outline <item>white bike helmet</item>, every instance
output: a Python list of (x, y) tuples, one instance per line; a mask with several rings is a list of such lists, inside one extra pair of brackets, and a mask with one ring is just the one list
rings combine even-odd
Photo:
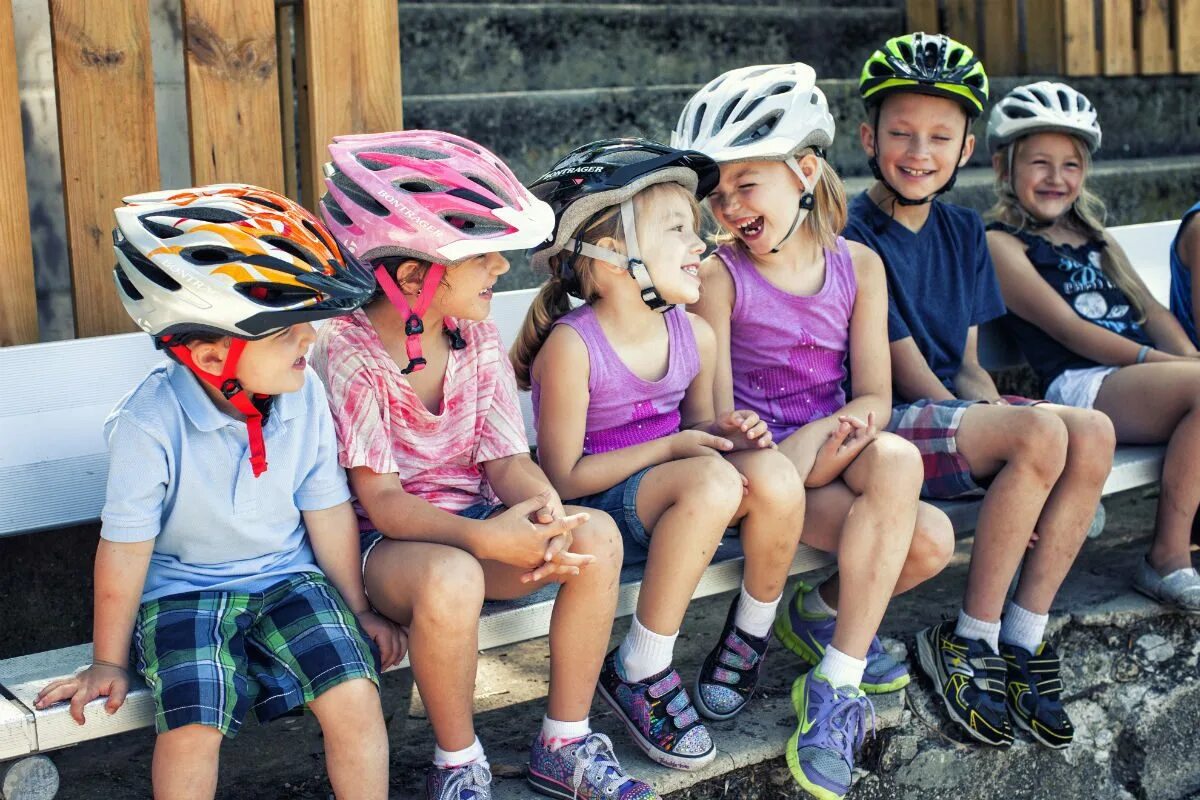
[(1101, 133), (1096, 110), (1086, 96), (1064, 83), (1041, 81), (1014, 88), (993, 106), (987, 125), (987, 142), (990, 152), (995, 152), (1022, 137), (1039, 132), (1060, 132), (1078, 137), (1084, 142), (1090, 153), (1095, 153), (1101, 146)]
[(835, 125), (824, 94), (816, 85), (816, 75), (811, 67), (801, 62), (783, 65), (762, 65), (731, 70), (713, 80), (691, 98), (683, 110), (672, 136), (672, 147), (698, 150), (721, 164), (739, 161), (762, 160), (786, 161), (806, 147), (827, 148), (833, 143)]

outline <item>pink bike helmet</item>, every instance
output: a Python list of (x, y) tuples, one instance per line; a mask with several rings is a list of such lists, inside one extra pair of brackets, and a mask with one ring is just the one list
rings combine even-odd
[[(329, 148), (332, 160), (324, 166), (328, 191), (321, 199), (320, 212), (332, 232), (348, 251), (373, 267), (380, 288), (405, 317), (409, 363), (404, 372), (420, 370), (425, 364), (420, 351), (421, 320), (448, 266), (485, 253), (527, 249), (543, 243), (554, 229), (554, 216), (548, 205), (532, 196), (496, 156), (471, 140), (441, 131), (409, 131), (335, 137)], [(391, 258), (411, 258), (431, 263), (418, 301), (411, 306), (380, 261)], [(456, 349), (465, 346), (452, 320), (446, 319), (445, 329)]]

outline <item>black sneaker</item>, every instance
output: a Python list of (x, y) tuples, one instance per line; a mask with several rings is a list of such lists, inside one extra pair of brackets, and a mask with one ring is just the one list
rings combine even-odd
[(708, 719), (725, 720), (734, 717), (746, 706), (754, 692), (770, 639), (770, 631), (765, 637), (754, 637), (737, 628), (734, 623), (739, 598), (735, 595), (717, 645), (709, 654), (703, 664), (696, 681), (695, 702), (700, 714)]
[(1004, 747), (1013, 743), (1013, 732), (1005, 697), (1007, 665), (984, 641), (963, 638), (954, 634), (954, 621), (945, 621), (935, 626), (920, 631), (916, 637), (920, 666), (933, 682), (952, 719), (974, 738), (990, 745)]
[(1073, 739), (1074, 728), (1061, 702), (1063, 686), (1060, 675), (1061, 661), (1055, 650), (1044, 641), (1033, 655), (1021, 647), (1007, 644), (1000, 645), (1001, 654), (1007, 665), (1007, 705), (1018, 726), (1027, 731), (1038, 742), (1050, 748), (1059, 749), (1067, 747)]

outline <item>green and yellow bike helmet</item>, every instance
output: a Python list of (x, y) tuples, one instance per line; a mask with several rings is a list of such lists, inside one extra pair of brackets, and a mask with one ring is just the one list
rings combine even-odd
[[(915, 32), (890, 39), (866, 60), (860, 76), (859, 91), (873, 118), (873, 124), (878, 125), (878, 115), (873, 113), (887, 96), (902, 92), (918, 93), (948, 98), (960, 104), (968, 116), (967, 126), (983, 112), (988, 97), (989, 81), (983, 65), (969, 47), (945, 35)], [(934, 197), (951, 189), (957, 177), (957, 169), (945, 186), (930, 196), (914, 201), (903, 197), (884, 181), (876, 160), (873, 156), (869, 162), (876, 179), (882, 181), (902, 205), (917, 205), (930, 202)]]

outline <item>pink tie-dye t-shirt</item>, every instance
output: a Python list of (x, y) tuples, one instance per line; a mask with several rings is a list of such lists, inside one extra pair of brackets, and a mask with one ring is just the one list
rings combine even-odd
[[(496, 498), (487, 483), (481, 465), (488, 461), (529, 452), (513, 370), (493, 321), (460, 322), (460, 329), (468, 347), (451, 352), (444, 377), (442, 409), (436, 414), (426, 408), (386, 350), (365, 313), (360, 310), (322, 325), (312, 352), (313, 366), (324, 382), (336, 426), (340, 462), (345, 468), (366, 467), (379, 474), (398, 473), (404, 490), (452, 513), (482, 501), (495, 502)], [(364, 511), (355, 503), (361, 519), (367, 519)]]

